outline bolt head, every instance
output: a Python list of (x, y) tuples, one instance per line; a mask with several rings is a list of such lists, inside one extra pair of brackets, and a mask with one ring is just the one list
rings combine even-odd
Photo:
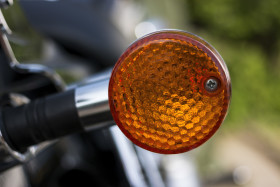
[(204, 85), (205, 89), (209, 92), (214, 92), (219, 88), (220, 84), (218, 79), (214, 77), (210, 77), (210, 78), (206, 80)]

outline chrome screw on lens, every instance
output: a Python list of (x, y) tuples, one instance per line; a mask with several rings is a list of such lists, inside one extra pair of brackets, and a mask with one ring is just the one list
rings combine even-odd
[(205, 86), (204, 84), (205, 89), (209, 92), (213, 92), (217, 90), (219, 86), (219, 81), (215, 78), (212, 77), (210, 78), (209, 79), (205, 81)]

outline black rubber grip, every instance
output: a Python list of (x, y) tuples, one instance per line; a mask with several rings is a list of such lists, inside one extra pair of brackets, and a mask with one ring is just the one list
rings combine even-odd
[(51, 140), (73, 133), (78, 132), (83, 130), (82, 126), (79, 119), (75, 104), (75, 95), (74, 90), (69, 90), (69, 91), (57, 94), (33, 101), (26, 105), (14, 108), (7, 108), (2, 111), (3, 124), (1, 126), (1, 131), (5, 139), (10, 146), (15, 149), (20, 151), (24, 150), (28, 146), (34, 145), (47, 140)]

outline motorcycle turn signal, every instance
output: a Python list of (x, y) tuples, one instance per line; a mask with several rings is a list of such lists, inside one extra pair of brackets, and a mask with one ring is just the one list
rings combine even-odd
[(178, 31), (162, 31), (151, 34), (140, 39), (131, 45), (123, 54), (119, 59), (114, 68), (111, 77), (109, 85), (109, 101), (112, 114), (115, 121), (123, 133), (133, 142), (137, 145), (150, 151), (167, 154), (185, 152), (197, 147), (209, 139), (216, 131), (220, 126), (227, 112), (231, 94), (231, 86), (229, 74), (226, 66), (222, 58), (215, 49), (202, 39), (189, 33)]
[(207, 141), (217, 130), (225, 118), (231, 97), (231, 83), (227, 68), (222, 58), (214, 48), (201, 38), (186, 32), (169, 30), (152, 33), (134, 42), (120, 57), (111, 74), (97, 77), (68, 91), (32, 101), (26, 105), (1, 110), (0, 123), (1, 133), (7, 144), (14, 150), (23, 151), (29, 146), (37, 144), (46, 140), (50, 140), (92, 127), (104, 127), (112, 124), (113, 119), (123, 133), (134, 143), (143, 148), (156, 153), (171, 154), (186, 152), (197, 147)]

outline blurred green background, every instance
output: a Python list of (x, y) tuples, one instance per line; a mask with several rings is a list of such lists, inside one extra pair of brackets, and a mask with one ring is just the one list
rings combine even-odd
[(263, 1), (239, 0), (220, 0), (202, 1), (190, 0), (188, 4), (189, 6), (190, 23), (192, 27), (211, 41), (224, 58), (227, 63), (231, 75), (233, 87), (232, 92), (233, 98), (230, 113), (227, 120), (235, 125), (240, 125), (253, 121), (263, 123), (266, 125), (275, 126), (279, 126), (280, 102), (280, 97), (277, 96), (280, 91), (279, 79), (280, 75), (280, 1), (270, 0)]
[[(196, 159), (200, 178), (203, 186), (233, 186), (223, 181), (230, 175), (235, 181), (234, 185), (255, 186), (279, 186), (280, 172), (280, 146), (279, 142), (280, 126), (280, 99), (279, 95), (280, 91), (280, 1), (276, 0), (152, 0), (135, 1), (121, 0), (125, 3), (136, 4), (143, 12), (142, 20), (156, 19), (164, 23), (164, 28), (182, 29), (200, 36), (213, 45), (224, 59), (228, 67), (232, 81), (232, 98), (229, 112), (224, 124), (215, 136), (207, 143), (192, 154)], [(39, 34), (33, 31), (30, 27), (26, 27), (27, 23), (17, 3), (12, 9), (3, 11), (10, 26), (23, 40), (15, 40), (24, 45), (12, 45), (19, 61), (35, 61), (42, 55), (42, 40)], [(234, 171), (246, 164), (245, 174), (251, 173), (251, 178), (242, 182), (235, 178)], [(20, 16), (15, 16), (13, 12), (17, 12)], [(262, 178), (265, 180), (260, 182), (258, 178)], [(253, 159), (257, 160), (251, 163)]]

